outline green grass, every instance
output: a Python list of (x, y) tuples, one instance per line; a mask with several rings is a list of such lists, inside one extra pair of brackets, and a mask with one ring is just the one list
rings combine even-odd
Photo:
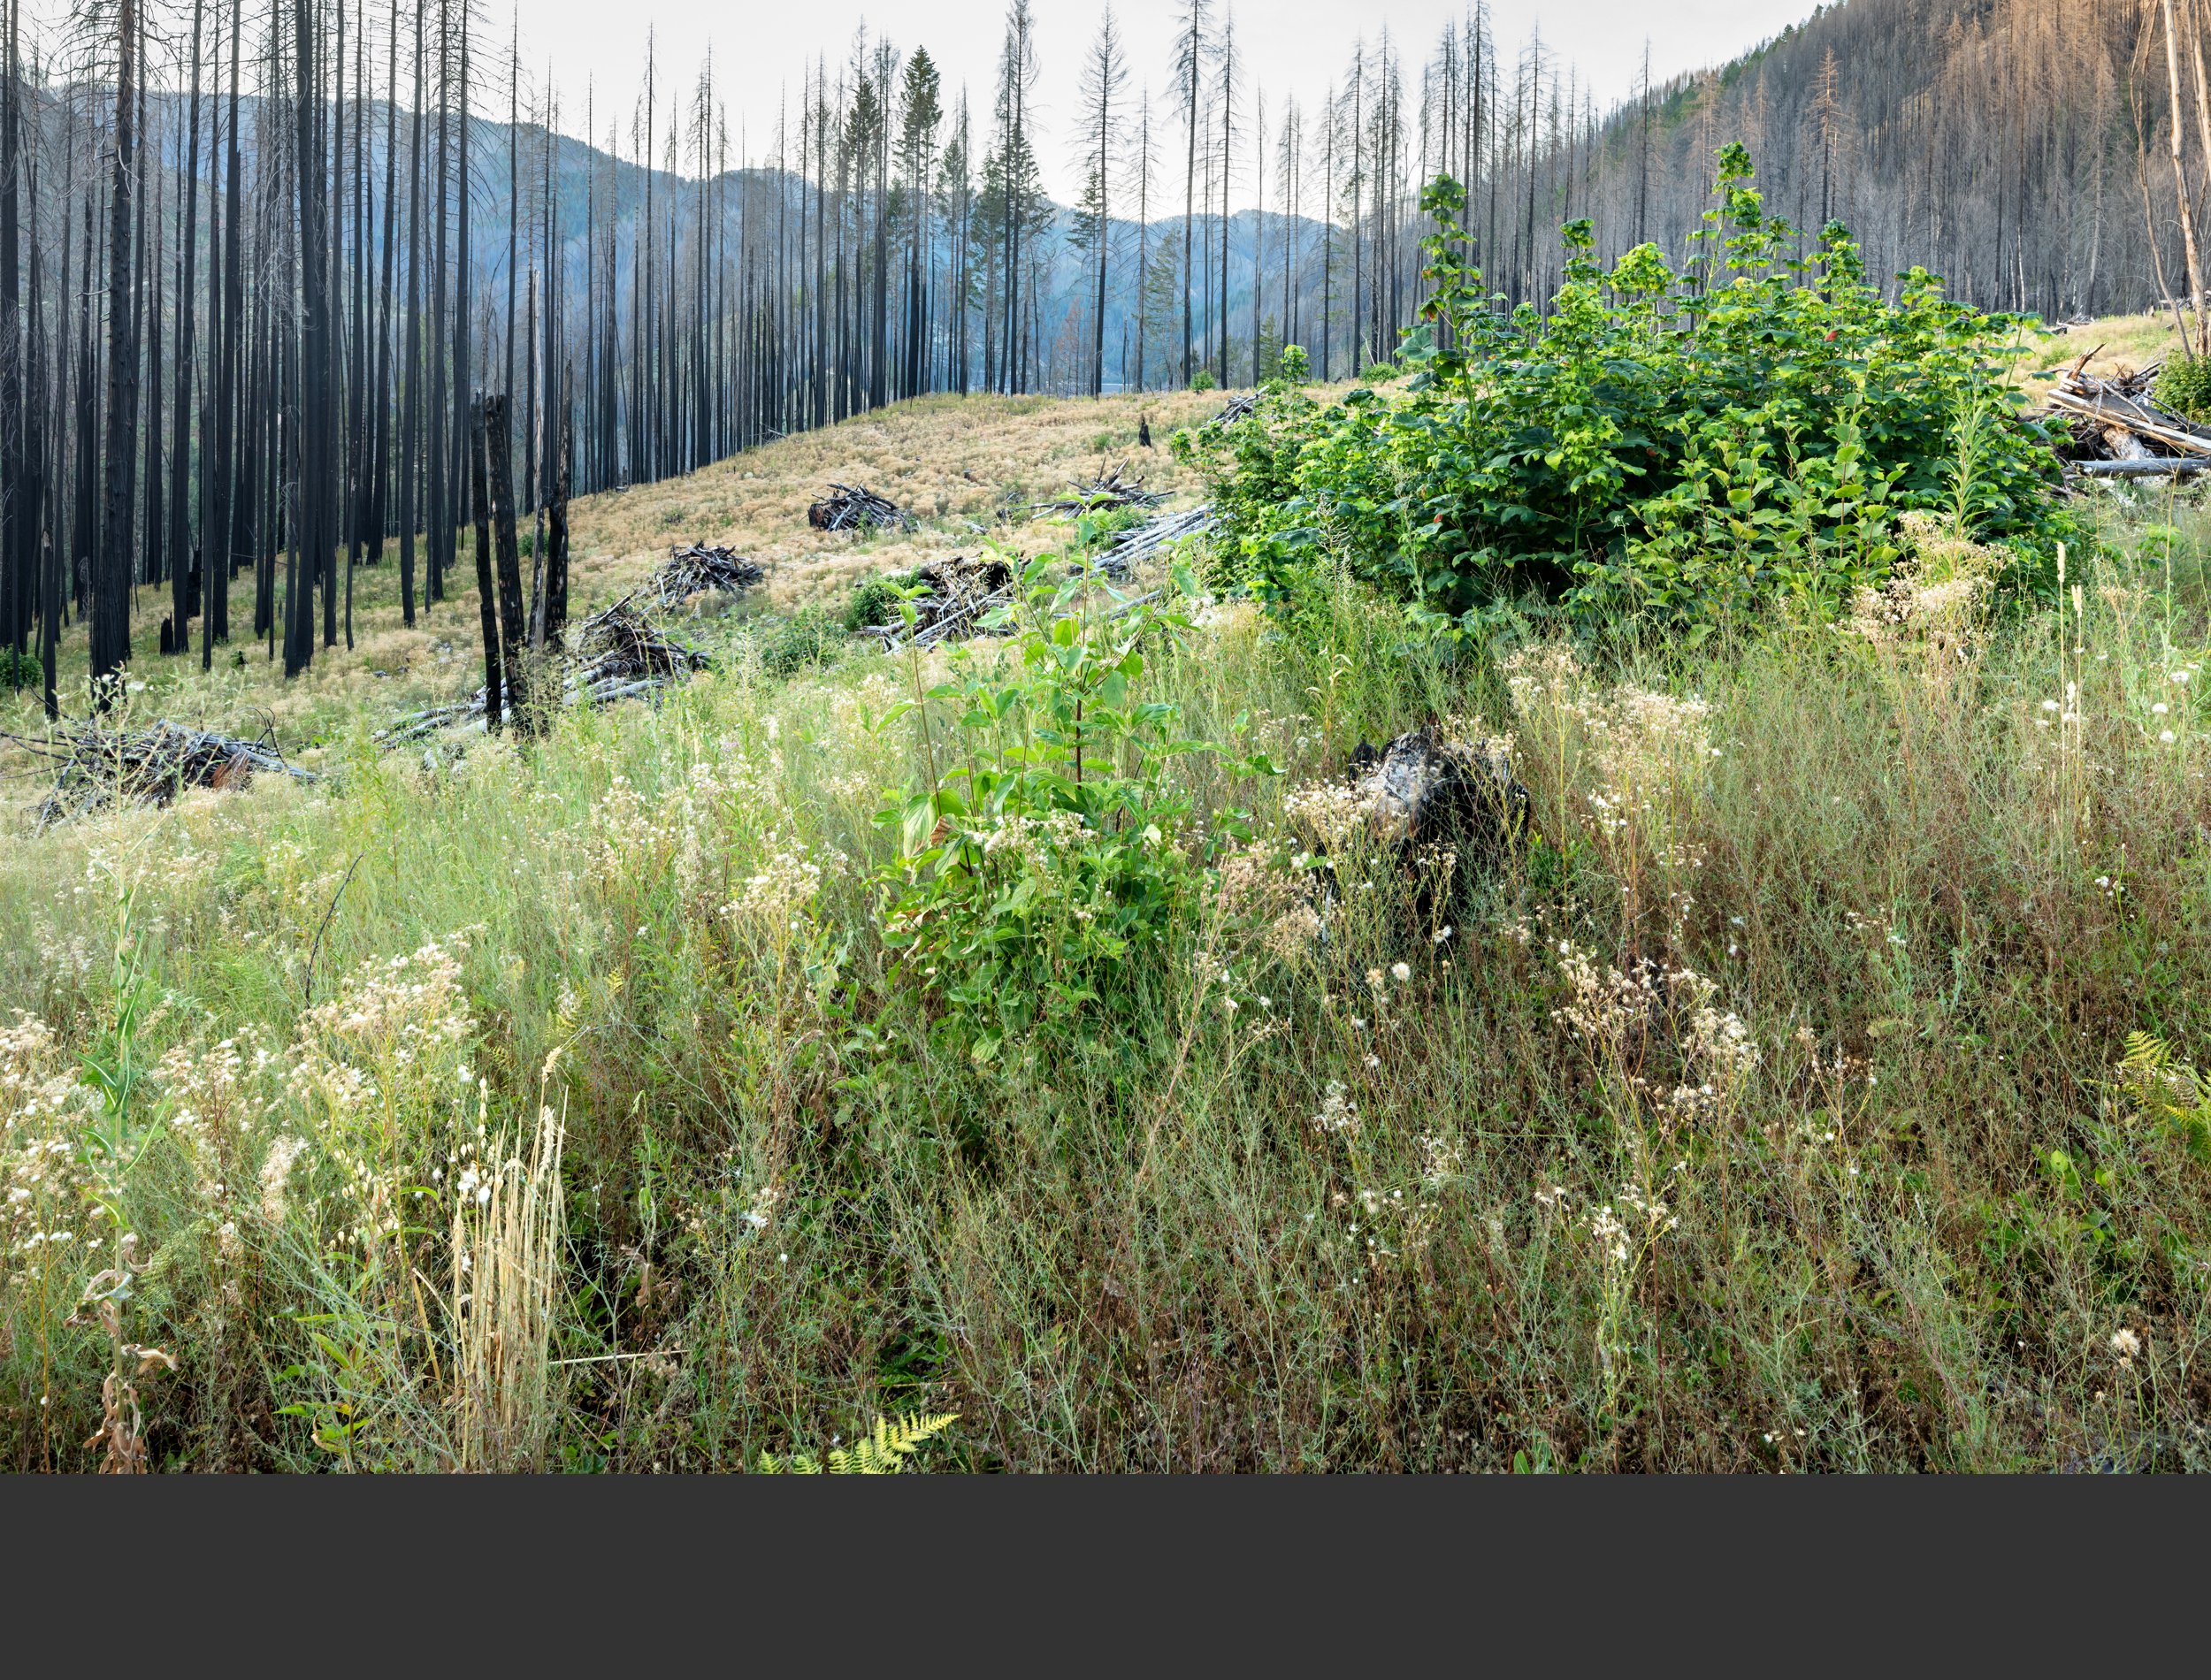
[[(1250, 913), (1210, 895), (1129, 962), (1121, 1006), (975, 1064), (946, 1047), (936, 1004), (885, 962), (876, 918), (897, 841), (873, 820), (922, 769), (912, 669), (860, 651), (820, 668), (753, 637), (662, 705), (570, 715), (540, 744), (478, 743), (439, 767), (369, 747), (376, 698), (330, 702), (325, 785), (203, 795), (17, 839), (0, 859), (0, 998), (51, 1027), (0, 1040), (10, 1203), (0, 1316), (0, 1442), (17, 1468), (89, 1468), (105, 1372), (128, 1369), (154, 1467), (733, 1469), (864, 1434), (877, 1417), (958, 1412), (930, 1465), (1020, 1470), (2202, 1468), (2211, 1183), (2185, 1133), (2138, 1112), (2110, 1083), (2134, 1031), (2211, 1060), (2211, 758), (2201, 721), (2207, 519), (2179, 503), (2112, 520), (2116, 545), (2060, 604), (2013, 604), (1975, 632), (1965, 664), (1779, 619), (1679, 649), (1554, 660), (1536, 630), (1450, 657), (1347, 584), (1286, 629), (1238, 606), (1151, 656), (1140, 697), (1174, 701), (1192, 737), (1245, 737), (1286, 768), (1251, 815), (1281, 844)], [(1303, 838), (1281, 807), (1366, 741), (1445, 717), (1512, 737), (1541, 837), (1442, 903), (1381, 852), (1340, 846), (1324, 943), (1273, 937)], [(560, 1363), (490, 1378), (460, 1358), (496, 1244), (459, 1188), (486, 1158), (526, 1160), (544, 1108), (563, 1126), (562, 1265), (523, 1317)], [(1227, 786), (1202, 756), (1182, 761), (1200, 827), (1217, 825)], [(111, 1267), (130, 1271), (110, 1332), (80, 1298)], [(530, 1424), (485, 1444), (486, 1382)], [(118, 1344), (160, 1347), (178, 1365), (144, 1371)]]

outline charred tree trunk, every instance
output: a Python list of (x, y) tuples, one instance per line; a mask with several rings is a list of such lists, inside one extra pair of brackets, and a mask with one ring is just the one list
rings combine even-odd
[(486, 404), (480, 397), (471, 404), (466, 439), (468, 470), (474, 509), (475, 563), (486, 675), (486, 726), (495, 732), (501, 725), (505, 688), (500, 627), (493, 568), (486, 478)]
[(542, 628), (539, 638), (540, 645), (561, 645), (569, 613), (569, 501), (571, 485), (572, 436), (570, 406), (563, 391), (558, 447), (548, 517), (547, 550)]
[(193, 381), (196, 361), (197, 221), (203, 0), (195, 0), (192, 38), (188, 129), (183, 178), (184, 208), (180, 269), (172, 451), (173, 491), (170, 510), (168, 545), (173, 637), (170, 651), (180, 654), (189, 649), (188, 625), (197, 603), (193, 599), (190, 508)]
[[(511, 454), (511, 401), (505, 394), (486, 397), (482, 408), (495, 550), (501, 656), (511, 710), (518, 734), (532, 734), (523, 653), (526, 613), (520, 574)], [(478, 511), (478, 532), (483, 531), (483, 515)]]
[(105, 504), (97, 565), (91, 586), (91, 671), (96, 683), (121, 670), (131, 653), (131, 466), (137, 424), (138, 354), (133, 333), (133, 210), (137, 200), (137, 161), (134, 148), (137, 0), (119, 0), (116, 26), (119, 53), (110, 203), (108, 267), (108, 409), (104, 445)]

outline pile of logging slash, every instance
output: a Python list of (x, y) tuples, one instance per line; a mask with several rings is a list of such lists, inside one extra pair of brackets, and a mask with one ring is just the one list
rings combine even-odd
[(1031, 517), (1050, 514), (1071, 515), (1124, 508), (1153, 509), (1166, 500), (1166, 493), (1145, 489), (1144, 478), (1128, 477), (1128, 462), (1107, 470), (1102, 462), (1098, 474), (1087, 485), (1070, 480), (1068, 495), (1028, 505), (1018, 511)]
[(2099, 477), (2165, 477), (2194, 473), (2211, 466), (2211, 432), (2154, 401), (2153, 394), (2161, 365), (2102, 378), (2085, 372), (2086, 355), (2061, 371), (2047, 400), (2052, 418), (2062, 419), (2069, 436), (2060, 450), (2068, 472)]
[[(1020, 588), (1019, 580), (1005, 561), (988, 557), (957, 557), (914, 570), (911, 579), (925, 592), (913, 601), (918, 616), (910, 632), (903, 622), (874, 627), (865, 632), (878, 637), (887, 653), (995, 633), (987, 621), (997, 610), (1014, 605)], [(1149, 557), (1176, 539), (1201, 533), (1213, 523), (1210, 508), (1204, 507), (1160, 516), (1124, 534), (1122, 541), (1100, 557), (1092, 572), (1119, 581), (1132, 575), (1136, 559)], [(1107, 615), (1115, 616), (1158, 596), (1157, 591), (1134, 600), (1117, 600)]]
[[(562, 675), (562, 703), (605, 705), (653, 694), (710, 664), (707, 653), (669, 638), (635, 605), (635, 592), (586, 619), (579, 626)], [(489, 691), (482, 686), (469, 699), (405, 716), (374, 737), (386, 751), (421, 742), (440, 730), (457, 727), (486, 728)]]
[(911, 581), (926, 592), (912, 602), (918, 615), (911, 631), (902, 621), (873, 628), (868, 632), (882, 638), (886, 653), (965, 638), (983, 632), (983, 621), (998, 609), (1014, 603), (1018, 587), (1014, 573), (1005, 561), (992, 557), (958, 556), (915, 569)]
[(916, 523), (911, 515), (889, 500), (866, 489), (831, 483), (831, 494), (809, 505), (808, 523), (815, 529), (833, 531), (854, 531), (884, 527), (910, 529)]
[[(957, 557), (917, 569), (911, 577), (926, 592), (914, 601), (918, 617), (910, 633), (903, 622), (875, 627), (867, 632), (881, 638), (886, 652), (894, 653), (988, 633), (985, 622), (991, 614), (1015, 602), (1019, 582), (1005, 561), (983, 557)], [(1138, 561), (1154, 556), (1172, 544), (1205, 532), (1214, 522), (1210, 506), (1161, 515), (1120, 535), (1098, 560), (1095, 571), (1117, 581), (1131, 577)]]
[(761, 584), (765, 575), (762, 567), (723, 546), (709, 545), (689, 545), (672, 547), (669, 557), (654, 571), (649, 584), (657, 605), (663, 609), (674, 607), (700, 594), (709, 592), (735, 592)]
[(1213, 427), (1225, 429), (1252, 415), (1258, 408), (1260, 393), (1255, 392), (1233, 399), (1220, 412), (1205, 424)]
[(1140, 561), (1149, 560), (1174, 543), (1205, 533), (1215, 523), (1211, 505), (1201, 505), (1191, 509), (1159, 515), (1144, 523), (1120, 533), (1107, 546), (1099, 561), (1100, 569), (1115, 577), (1128, 577)]
[(45, 740), (11, 734), (3, 736), (34, 754), (59, 763), (56, 786), (33, 813), (39, 827), (87, 815), (119, 801), (164, 807), (189, 789), (228, 790), (243, 787), (257, 774), (280, 774), (305, 783), (317, 780), (313, 773), (289, 765), (269, 737), (252, 742), (188, 728), (164, 720), (143, 730), (110, 729), (90, 722), (57, 731)]

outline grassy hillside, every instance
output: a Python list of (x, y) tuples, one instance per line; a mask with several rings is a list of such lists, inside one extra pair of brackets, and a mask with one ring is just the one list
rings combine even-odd
[[(1164, 574), (1110, 594), (1040, 595), (1029, 634), (899, 660), (853, 643), (777, 676), (777, 623), (874, 574), (977, 546), (963, 522), (1133, 449), (1134, 401), (925, 401), (578, 510), (579, 604), (624, 590), (674, 538), (731, 539), (774, 567), (761, 600), (684, 628), (721, 657), (663, 703), (570, 714), (541, 742), (466, 737), (433, 754), (379, 752), (371, 729), (474, 683), (470, 599), (400, 629), (386, 568), (362, 575), (359, 642), (287, 688), (255, 655), (210, 680), (142, 656), (133, 712), (273, 727), (325, 780), (207, 793), (11, 836), (0, 874), (0, 1111), (7, 1114), (0, 1447), (15, 1467), (294, 1468), (730, 1469), (854, 1439), (883, 1415), (957, 1413), (915, 1462), (1002, 1470), (2202, 1468), (2211, 1316), (2211, 1110), (2189, 1064), (2211, 1061), (2211, 752), (2201, 722), (2208, 523), (2190, 498), (2098, 502), (2107, 545), (2056, 592), (1907, 633), (1873, 601), (1841, 627), (1783, 610), (1684, 645), (1580, 645), (1508, 615), (1481, 646), (1429, 637), (1347, 578), (1283, 618), (1238, 602), (1174, 602)], [(1426, 724), (1507, 748), (1533, 821), (1519, 844), (1412, 856), (1350, 817), (1343, 771), (1354, 749)], [(868, 484), (928, 515), (914, 537), (858, 544), (805, 531), (803, 503), (827, 477)], [(1071, 729), (1116, 804), (1074, 837), (1021, 806)], [(960, 773), (1002, 798), (914, 834), (916, 793)], [(991, 527), (1021, 554), (1073, 553), (1080, 531)], [(945, 886), (922, 847), (972, 847), (978, 890)], [(1210, 405), (1154, 401), (1156, 431)], [(1197, 494), (1161, 450), (1153, 481)]]

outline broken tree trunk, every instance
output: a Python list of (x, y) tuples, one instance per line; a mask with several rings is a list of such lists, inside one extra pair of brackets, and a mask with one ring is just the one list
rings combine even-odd
[(486, 431), (484, 399), (479, 397), (471, 407), (471, 424), (468, 440), (471, 485), (475, 513), (476, 567), (486, 674), (486, 687), (487, 727), (496, 730), (502, 718), (501, 699), (504, 685), (488, 518), (486, 454)]
[(539, 645), (562, 644), (567, 620), (570, 531), (569, 507), (572, 466), (572, 424), (564, 405), (562, 413), (552, 501), (548, 512), (547, 531), (548, 552), (546, 563), (544, 599), (538, 639)]
[(520, 576), (509, 433), (509, 398), (501, 393), (484, 399), (482, 425), (487, 445), (492, 515), (495, 523), (494, 538), (503, 668), (518, 733), (531, 733), (523, 649), (525, 612)]

